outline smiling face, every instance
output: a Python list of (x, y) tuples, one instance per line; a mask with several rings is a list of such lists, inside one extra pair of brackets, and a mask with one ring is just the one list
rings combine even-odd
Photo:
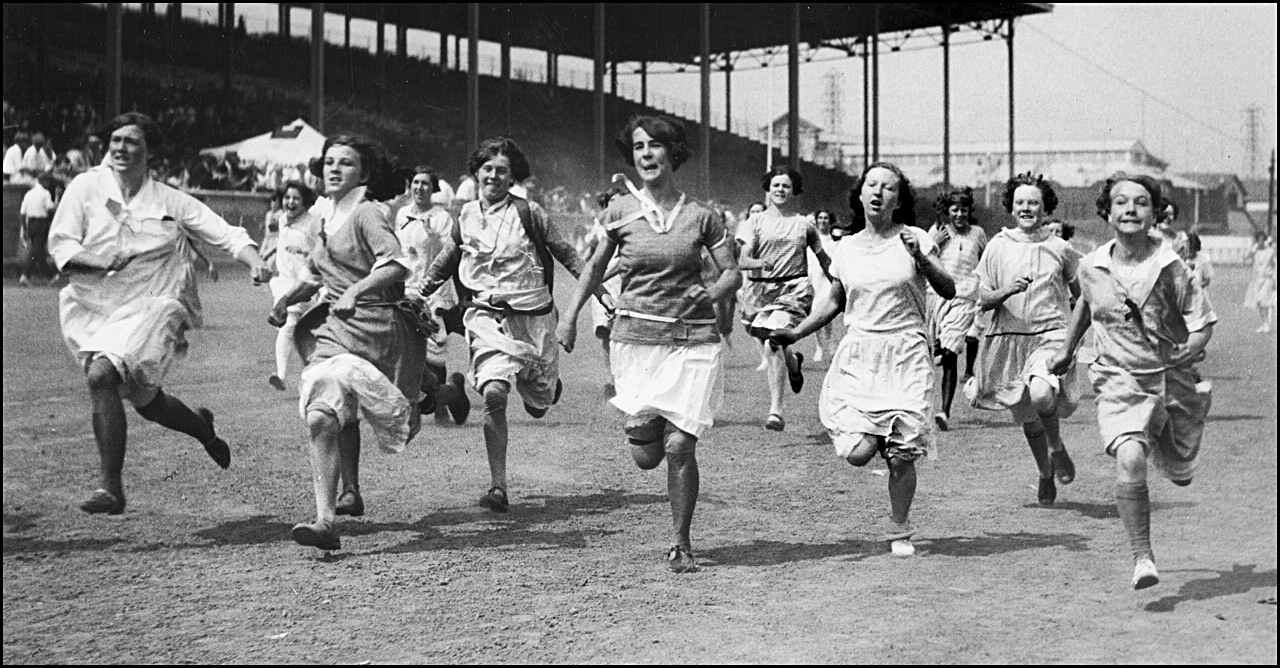
[(769, 184), (768, 195), (770, 203), (776, 206), (784, 206), (793, 198), (794, 188), (791, 177), (786, 174), (774, 175)]
[(830, 233), (832, 226), (832, 222), (830, 214), (824, 210), (815, 214), (815, 223), (819, 230), (824, 233)]
[(302, 193), (296, 188), (287, 188), (283, 194), (281, 202), (284, 209), (291, 215), (298, 214), (304, 205), (304, 199)]
[(149, 155), (145, 135), (142, 129), (136, 125), (126, 125), (114, 131), (110, 137), (109, 152), (111, 168), (123, 175), (131, 175), (146, 172)]
[(327, 150), (324, 156), (323, 168), (325, 193), (336, 201), (341, 199), (365, 182), (361, 156), (353, 147), (342, 145), (334, 145)]
[(875, 167), (866, 174), (861, 188), (859, 197), (868, 221), (886, 221), (891, 220), (893, 211), (897, 209), (899, 204), (899, 196), (900, 180), (897, 174), (887, 168)]
[(481, 188), (481, 195), (486, 202), (493, 203), (499, 202), (505, 198), (514, 182), (512, 174), (510, 159), (504, 154), (498, 154), (481, 164), (476, 173), (476, 177)]
[(433, 193), (432, 182), (429, 174), (421, 173), (415, 174), (410, 184), (410, 192), (416, 205), (421, 209), (425, 209), (431, 207), (431, 196)]
[(652, 137), (642, 128), (637, 128), (632, 134), (632, 156), (638, 176), (647, 185), (660, 183), (669, 177), (673, 171), (667, 145)]
[(1021, 185), (1014, 191), (1012, 202), (1011, 213), (1018, 227), (1024, 231), (1033, 231), (1039, 228), (1044, 220), (1045, 214), (1043, 200), (1043, 194), (1038, 186), (1030, 185)]
[(948, 208), (948, 214), (951, 224), (958, 230), (963, 232), (968, 229), (970, 222), (971, 211), (969, 207), (962, 204), (951, 204)]
[(1155, 222), (1155, 211), (1151, 195), (1141, 184), (1131, 181), (1120, 181), (1113, 186), (1110, 193), (1110, 204), (1107, 223), (1120, 235), (1145, 234), (1152, 228)]

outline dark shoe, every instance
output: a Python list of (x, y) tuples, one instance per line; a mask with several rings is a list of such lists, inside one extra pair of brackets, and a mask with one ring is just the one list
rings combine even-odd
[(496, 486), (489, 489), (487, 493), (478, 501), (481, 507), (496, 513), (506, 513), (509, 509), (509, 503), (506, 491)]
[(331, 523), (318, 521), (313, 523), (300, 523), (294, 526), (291, 531), (291, 538), (300, 545), (314, 547), (323, 550), (340, 550), (340, 541), (337, 533)]
[(552, 405), (558, 404), (560, 400), (562, 394), (563, 388), (563, 384), (561, 380), (557, 378), (556, 386), (553, 397), (552, 401)]
[(1051, 460), (1055, 476), (1058, 482), (1064, 485), (1071, 484), (1074, 480), (1076, 474), (1074, 464), (1065, 449), (1051, 452)]
[(668, 569), (672, 572), (677, 573), (683, 573), (696, 572), (698, 569), (695, 558), (688, 549), (674, 544), (669, 550), (666, 556), (666, 561)]
[(1186, 487), (1191, 485), (1193, 479), (1191, 478), (1180, 480), (1172, 480), (1171, 482), (1175, 485), (1181, 487)]
[(908, 540), (918, 533), (909, 522), (897, 523), (890, 520), (884, 527), (881, 539), (885, 542), (891, 542), (902, 540)]
[(804, 360), (803, 354), (798, 352), (794, 354), (796, 361), (794, 372), (788, 369), (788, 375), (790, 386), (794, 393), (800, 393), (804, 384), (804, 378), (802, 374), (802, 364)]
[(786, 426), (782, 416), (777, 414), (770, 414), (767, 418), (764, 424), (764, 428), (767, 430), (782, 432)]
[(1050, 506), (1055, 503), (1057, 491), (1053, 477), (1039, 478), (1038, 499), (1039, 504), (1043, 506)]
[(277, 375), (274, 374), (269, 377), (268, 381), (269, 385), (277, 390), (281, 391), (285, 391), (286, 387), (284, 381)]
[[(227, 469), (231, 461), (231, 453), (228, 444), (222, 439), (214, 435), (211, 440), (203, 444), (206, 451), (211, 458), (223, 469)], [(201, 407), (197, 409), (198, 414), (205, 419), (211, 431), (214, 431), (214, 418), (213, 414), (209, 409)]]
[(471, 408), (471, 403), (466, 392), (464, 376), (458, 372), (453, 372), (449, 378), (449, 384), (454, 387), (456, 394), (454, 401), (449, 404), (448, 409), (455, 424), (460, 425), (465, 423), (469, 415)]
[(91, 494), (89, 498), (82, 502), (79, 507), (83, 511), (90, 514), (98, 514), (119, 515), (123, 513), (126, 503), (123, 494), (117, 496), (103, 489), (99, 489)]
[(603, 393), (606, 400), (613, 399), (616, 395), (616, 388), (614, 383), (610, 382), (604, 384), (603, 389)]
[(356, 517), (361, 517), (364, 513), (364, 506), (362, 498), (358, 491), (352, 490), (346, 490), (340, 495), (335, 506), (335, 514)]
[(934, 417), (935, 423), (939, 431), (943, 431), (944, 432), (949, 431), (949, 418), (946, 412), (937, 412)]

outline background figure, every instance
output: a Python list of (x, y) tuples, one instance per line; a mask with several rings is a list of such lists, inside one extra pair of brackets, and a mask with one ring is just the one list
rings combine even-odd
[[(271, 240), (270, 248), (264, 251), (264, 260), (273, 270), (274, 275), (269, 283), (274, 304), (310, 278), (307, 261), (318, 239), (318, 220), (309, 211), (317, 199), (311, 189), (297, 180), (286, 183), (276, 197), (281, 204), (269, 217), (268, 234)], [(268, 378), (268, 383), (277, 390), (285, 390), (289, 358), (294, 352), (294, 333), (299, 318), (312, 305), (309, 300), (291, 305), (286, 309), (286, 321), (278, 330), (275, 343), (275, 373)]]
[(806, 248), (814, 253), (824, 272), (831, 261), (822, 247), (818, 230), (808, 218), (798, 213), (793, 199), (803, 192), (803, 176), (788, 166), (777, 166), (765, 174), (761, 183), (767, 194), (768, 205), (765, 211), (750, 218), (740, 227), (736, 240), (740, 248), (739, 266), (750, 271), (742, 293), (743, 321), (749, 334), (761, 341), (766, 364), (766, 383), (770, 396), (769, 412), (763, 426), (767, 430), (782, 431), (785, 427), (783, 411), (784, 386), (789, 382), (792, 392), (799, 393), (803, 386), (803, 355), (768, 340), (772, 330), (792, 327), (807, 315), (812, 305), (813, 287), (808, 277)]
[(128, 427), (122, 401), (129, 400), (143, 418), (195, 438), (222, 469), (230, 466), (231, 449), (214, 431), (212, 411), (202, 407), (194, 411), (161, 388), (173, 363), (186, 355), (186, 330), (203, 324), (188, 253), (192, 237), (227, 251), (250, 268), (255, 285), (267, 279), (268, 273), (245, 230), (233, 227), (196, 199), (149, 178), (149, 166), (162, 153), (162, 131), (149, 117), (132, 111), (115, 118), (109, 125), (109, 165), (93, 168), (71, 181), (49, 232), (49, 250), (60, 270), (71, 272), (71, 283), (60, 292), (60, 316), (64, 340), (85, 373), (92, 406), (92, 424), (100, 459), (101, 486), (79, 506), (86, 513), (122, 514), (126, 505), (122, 478)]
[[(712, 425), (723, 398), (724, 363), (713, 302), (734, 291), (740, 278), (721, 217), (679, 191), (674, 172), (691, 157), (684, 129), (678, 121), (665, 117), (633, 116), (614, 142), (627, 164), (635, 168), (642, 188), (627, 183), (630, 194), (615, 199), (603, 216), (606, 235), (589, 263), (556, 337), (567, 352), (573, 350), (577, 332), (577, 317), (583, 305), (599, 288), (609, 260), (617, 252), (623, 277), (611, 347), (618, 394), (612, 404), (629, 416), (624, 428), (635, 464), (646, 471), (668, 461), (667, 487), (672, 517), (672, 545), (666, 552), (666, 566), (673, 572), (682, 573), (697, 570), (689, 533), (700, 488), (700, 476), (696, 456), (697, 441)], [(716, 282), (703, 284), (702, 249), (710, 250), (718, 269)]]
[(1074, 314), (1064, 343), (1049, 362), (1050, 371), (1061, 374), (1075, 366), (1073, 354), (1091, 323), (1094, 327), (1096, 360), (1089, 366), (1098, 408), (1097, 417), (1105, 452), (1116, 460), (1115, 503), (1133, 552), (1133, 589), (1144, 589), (1159, 582), (1150, 535), (1151, 506), (1147, 480), (1149, 463), (1177, 486), (1189, 486), (1197, 467), (1199, 450), (1211, 398), (1209, 382), (1203, 380), (1193, 365), (1203, 356), (1217, 320), (1202, 289), (1171, 246), (1150, 232), (1163, 206), (1161, 188), (1153, 178), (1118, 174), (1106, 180), (1096, 202), (1098, 213), (1112, 228), (1116, 238), (1087, 256), (1080, 264), (1081, 302)]
[(934, 415), (939, 430), (949, 431), (951, 408), (958, 382), (958, 361), (962, 351), (966, 356), (966, 369), (971, 370), (978, 351), (978, 339), (970, 335), (980, 310), (978, 279), (974, 271), (987, 245), (986, 232), (975, 225), (973, 193), (969, 188), (948, 191), (939, 198), (940, 219), (931, 231), (931, 237), (939, 247), (941, 265), (954, 280), (956, 293), (953, 299), (941, 299), (931, 292), (933, 326), (936, 332), (935, 345), (941, 359), (942, 375), (941, 410)]
[(1198, 233), (1192, 232), (1188, 234), (1188, 253), (1185, 261), (1193, 276), (1202, 288), (1207, 289), (1215, 276), (1211, 255), (1203, 249), (1203, 243)]
[(542, 208), (510, 193), (515, 182), (530, 179), (529, 162), (520, 147), (510, 139), (498, 137), (484, 140), (470, 156), (468, 168), (479, 187), (479, 199), (463, 205), (455, 237), (448, 241), (429, 269), (421, 292), (427, 296), (456, 276), (464, 292), (465, 312), (463, 319), (470, 343), (471, 381), (484, 400), (484, 436), (492, 484), (478, 503), (492, 512), (506, 513), (509, 508), (509, 485), (507, 475), (508, 429), (507, 402), (513, 388), (522, 398), (525, 412), (541, 419), (560, 398), (559, 351), (554, 336), (558, 319), (553, 300), (554, 257), (576, 277), (582, 264), (573, 247), (562, 238)]
[[(820, 243), (828, 256), (832, 258), (837, 240), (833, 233), (838, 228), (836, 215), (828, 209), (820, 209), (814, 213), (814, 222), (819, 234)], [(814, 303), (824, 299), (830, 289), (830, 280), (814, 253), (806, 253), (808, 274), (815, 293)], [(814, 362), (824, 362), (829, 353), (834, 351), (834, 345), (836, 341), (836, 324), (834, 319), (815, 332), (815, 345)]]
[(453, 235), (456, 224), (444, 205), (432, 201), (440, 181), (433, 168), (423, 165), (411, 170), (408, 187), (410, 201), (394, 215), (396, 233), (413, 275), (405, 283), (406, 298), (420, 302), (424, 312), (436, 321), (437, 330), (427, 338), (426, 367), (422, 375), (422, 390), (421, 413), (433, 413), (437, 423), (445, 423), (451, 416), (455, 424), (463, 424), (469, 415), (471, 404), (466, 394), (465, 381), (461, 373), (448, 374), (446, 366), (447, 341), (450, 333), (463, 334), (457, 289), (452, 281), (448, 282), (426, 298), (422, 293), (428, 267)]
[(1261, 323), (1255, 332), (1266, 333), (1272, 332), (1276, 309), (1276, 283), (1277, 261), (1274, 240), (1264, 232), (1256, 232), (1250, 254), (1252, 265), (1252, 277), (1246, 290), (1243, 302), (1245, 306), (1257, 308)]
[(1059, 421), (1073, 413), (1077, 405), (1074, 366), (1060, 376), (1049, 371), (1046, 362), (1060, 349), (1065, 338), (1071, 300), (1080, 294), (1076, 274), (1080, 255), (1066, 242), (1044, 227), (1045, 218), (1056, 209), (1058, 199), (1051, 184), (1027, 172), (1007, 181), (1001, 201), (1016, 225), (993, 236), (977, 266), (980, 307), (993, 313), (979, 346), (978, 373), (966, 388), (976, 408), (991, 410), (1007, 409), (1021, 425), (1040, 474), (1037, 498), (1041, 505), (1053, 505), (1057, 495), (1055, 481), (1065, 485), (1074, 481), (1075, 469), (1061, 438)]
[[(611, 334), (615, 317), (615, 311), (622, 281), (619, 271), (619, 258), (616, 254), (608, 260), (602, 282), (604, 293), (598, 298), (589, 301), (594, 335), (600, 340), (609, 380), (602, 387), (606, 399), (611, 399), (617, 394), (613, 375), (611, 356)], [(626, 189), (615, 181), (609, 190), (599, 193), (596, 197), (596, 202), (599, 208), (592, 226), (583, 239), (583, 247), (579, 254), (583, 258), (592, 258), (606, 236), (606, 232), (603, 223), (603, 215), (614, 199), (627, 193)]]
[(914, 194), (907, 177), (893, 163), (876, 162), (863, 171), (849, 195), (854, 221), (863, 223), (861, 231), (841, 242), (830, 265), (831, 291), (797, 327), (774, 330), (771, 339), (787, 345), (816, 330), (844, 311), (846, 333), (832, 359), (819, 400), (820, 416), (831, 437), (836, 453), (853, 466), (863, 467), (879, 454), (889, 466), (890, 518), (881, 537), (897, 556), (912, 556), (916, 551), (910, 539), (916, 532), (909, 519), (917, 482), (915, 461), (929, 454), (933, 444), (932, 413), (934, 383), (926, 284), (945, 300), (955, 296), (955, 286), (937, 259), (938, 250), (927, 233), (914, 227)]
[(58, 271), (51, 265), (47, 245), (51, 220), (56, 207), (53, 194), (57, 186), (56, 178), (49, 174), (39, 174), (31, 187), (24, 195), (20, 207), (21, 227), (20, 234), (26, 241), (27, 252), (19, 280), (21, 286), (31, 286), (30, 277), (36, 273), (49, 278), (49, 284), (56, 283), (59, 277)]

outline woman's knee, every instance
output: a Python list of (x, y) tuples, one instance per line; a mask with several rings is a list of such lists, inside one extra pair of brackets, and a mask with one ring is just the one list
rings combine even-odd
[(309, 432), (313, 438), (320, 436), (330, 436), (338, 434), (342, 429), (338, 422), (337, 417), (328, 412), (319, 410), (311, 410), (307, 412), (306, 420)]
[(1031, 404), (1036, 413), (1043, 416), (1051, 416), (1056, 414), (1057, 408), (1057, 393), (1050, 383), (1040, 378), (1033, 378), (1029, 387), (1029, 396)]
[(86, 373), (87, 385), (91, 391), (116, 391), (123, 381), (118, 372), (108, 359), (99, 357), (91, 362)]
[(849, 455), (846, 456), (846, 460), (852, 465), (861, 467), (869, 463), (879, 451), (879, 439), (871, 435), (864, 435), (862, 439), (852, 450)]
[(1113, 454), (1116, 461), (1117, 474), (1119, 482), (1141, 482), (1146, 480), (1147, 474), (1147, 446), (1140, 438), (1124, 437), (1113, 447)]
[(498, 380), (490, 380), (483, 386), (482, 391), (486, 413), (502, 412), (506, 410), (510, 391), (510, 387), (507, 382)]

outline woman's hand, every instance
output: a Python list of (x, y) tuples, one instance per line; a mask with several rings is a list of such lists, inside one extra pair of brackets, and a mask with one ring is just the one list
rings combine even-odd
[(355, 313), (357, 298), (354, 290), (349, 289), (331, 306), (331, 314), (339, 318), (345, 319), (350, 317)]
[(1048, 370), (1055, 375), (1060, 376), (1066, 375), (1074, 364), (1074, 357), (1064, 348), (1060, 348), (1048, 362)]
[(566, 353), (572, 353), (576, 342), (577, 326), (576, 319), (564, 319), (558, 325), (556, 331), (557, 340)]
[(1027, 291), (1034, 280), (1030, 277), (1020, 277), (1011, 284), (1008, 289), (1008, 295), (1012, 296), (1013, 295), (1022, 293)]
[(286, 324), (287, 316), (287, 298), (281, 298), (273, 307), (269, 313), (267, 319), (268, 323), (274, 327), (278, 328), (282, 327)]
[(778, 347), (786, 347), (795, 343), (799, 339), (794, 330), (787, 328), (773, 330), (769, 337), (769, 341)]
[(914, 233), (909, 229), (904, 229), (900, 231), (899, 236), (912, 259), (918, 264), (925, 262), (926, 259), (920, 248), (919, 242)]

